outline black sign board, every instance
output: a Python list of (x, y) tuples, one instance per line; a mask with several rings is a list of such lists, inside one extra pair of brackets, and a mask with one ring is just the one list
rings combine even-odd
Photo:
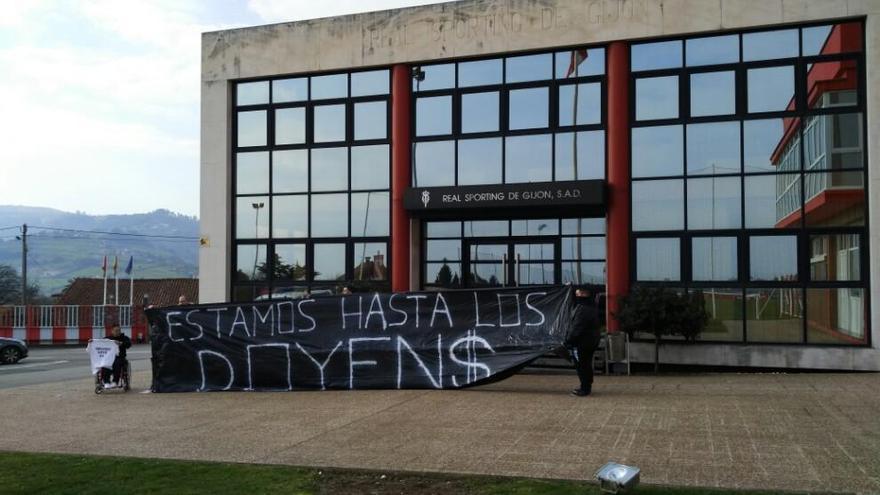
[(441, 292), (373, 293), (253, 302), (152, 308), (145, 312), (151, 324), (153, 392), (184, 392), (221, 390), (267, 390), (396, 388), (463, 388), (503, 379), (545, 353), (559, 348), (571, 332), (573, 301), (570, 287), (549, 286), (511, 289), (462, 290)]
[(604, 180), (588, 180), (586, 181), (570, 181), (442, 187), (416, 187), (406, 189), (404, 197), (404, 207), (415, 216), (446, 216), (456, 213), (471, 214), (477, 212), (484, 214), (494, 212), (509, 214), (516, 214), (532, 212), (561, 214), (569, 211), (576, 214), (594, 213), (604, 214), (606, 203)]

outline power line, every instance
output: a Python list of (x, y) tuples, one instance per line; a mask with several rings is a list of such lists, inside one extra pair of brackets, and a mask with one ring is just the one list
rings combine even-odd
[(4, 227), (0, 228), (0, 231), (5, 230), (14, 229), (18, 229), (22, 227), (18, 225), (16, 225), (14, 226)]
[[(123, 239), (108, 237), (76, 236), (52, 235), (32, 235), (28, 237), (33, 241), (35, 239), (40, 240), (63, 239), (102, 241), (123, 241)], [(158, 238), (160, 239), (140, 238), (133, 239), (124, 239), (128, 242), (134, 241), (145, 242), (158, 242), (175, 243), (188, 244), (194, 242), (196, 238), (178, 239), (174, 238), (170, 239)]]
[(198, 237), (186, 236), (164, 235), (156, 235), (132, 233), (126, 233), (102, 231), (78, 229), (59, 228), (35, 226), (30, 226), (28, 228), (60, 231), (86, 233), (138, 237), (171, 239), (175, 239), (198, 240)]

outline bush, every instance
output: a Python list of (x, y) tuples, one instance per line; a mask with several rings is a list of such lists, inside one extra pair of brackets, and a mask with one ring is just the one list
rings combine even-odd
[(708, 316), (705, 311), (702, 291), (697, 291), (681, 295), (673, 291), (660, 287), (646, 287), (640, 286), (634, 288), (630, 293), (620, 299), (618, 310), (613, 316), (618, 320), (621, 330), (632, 336), (639, 331), (653, 335), (655, 339), (655, 372), (659, 371), (659, 347), (663, 335), (680, 335), (687, 341), (693, 343), (708, 324)]

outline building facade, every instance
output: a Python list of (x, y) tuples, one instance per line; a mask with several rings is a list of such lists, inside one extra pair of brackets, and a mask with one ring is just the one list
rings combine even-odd
[[(880, 138), (877, 99), (880, 1), (630, 0), (482, 1), (451, 3), (203, 34), (201, 201), (203, 246), (200, 252), (200, 302), (261, 299), (351, 289), (392, 291), (575, 283), (604, 287), (611, 316), (618, 298), (637, 285), (657, 285), (702, 294), (711, 323), (696, 346), (669, 341), (661, 350), (664, 362), (739, 366), (880, 370), (880, 322), (871, 290), (880, 280), (877, 218), (879, 201), (868, 192), (880, 185), (880, 169), (867, 146)], [(635, 343), (635, 357), (650, 360), (650, 344)]]

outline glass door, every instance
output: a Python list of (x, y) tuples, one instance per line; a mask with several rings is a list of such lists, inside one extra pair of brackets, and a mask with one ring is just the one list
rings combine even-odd
[(549, 242), (545, 239), (534, 241), (507, 241), (474, 239), (467, 242), (467, 258), (465, 262), (465, 276), (466, 286), (474, 288), (497, 287), (511, 287), (535, 285), (549, 285), (558, 283), (558, 248), (555, 242)]
[(509, 247), (508, 243), (484, 241), (472, 241), (467, 250), (468, 258), (465, 278), (467, 286), (476, 288), (493, 287), (504, 287), (509, 285)]
[(513, 285), (518, 286), (541, 285), (552, 285), (558, 283), (556, 265), (557, 267), (556, 247), (554, 242), (517, 242), (511, 244), (513, 265)]

